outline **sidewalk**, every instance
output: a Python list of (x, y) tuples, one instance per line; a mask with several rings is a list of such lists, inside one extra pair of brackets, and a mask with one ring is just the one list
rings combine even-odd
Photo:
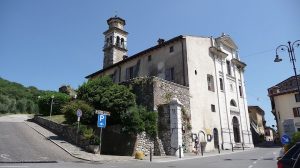
[[(99, 162), (103, 163), (104, 162), (109, 162), (114, 161), (112, 162), (127, 161), (136, 161), (149, 162), (150, 160), (150, 156), (145, 156), (144, 160), (137, 160), (132, 156), (125, 156), (105, 155), (101, 155), (97, 154), (89, 153), (78, 147), (65, 141), (61, 138), (59, 137), (55, 134), (48, 130), (33, 122), (25, 121), (25, 125), (26, 124), (40, 134), (55, 144), (75, 158), (87, 161)], [(195, 153), (184, 153), (184, 157), (180, 158), (179, 158), (175, 156), (153, 156), (152, 158), (152, 162), (162, 163), (163, 162), (171, 162), (183, 160), (194, 159), (199, 159), (212, 156), (220, 155), (224, 155), (233, 153), (231, 150), (221, 150), (221, 152), (219, 155), (218, 151), (210, 152), (206, 152), (202, 155), (204, 156), (193, 154)], [(234, 153), (240, 152), (243, 152), (243, 150), (235, 150)], [(254, 149), (249, 149), (252, 150)]]
[[(234, 150), (234, 152), (233, 152), (230, 150), (221, 150), (219, 155), (218, 151), (206, 152), (203, 153), (203, 157), (201, 154), (197, 155), (194, 153), (184, 153), (184, 157), (180, 158), (179, 158), (175, 156), (153, 156), (152, 161), (153, 162), (161, 163), (166, 162), (174, 162), (183, 160), (198, 159), (214, 156), (217, 156), (230, 154), (235, 153), (247, 151), (255, 149), (255, 148), (251, 149), (246, 149), (243, 151), (242, 149)], [(150, 156), (145, 156), (144, 160), (142, 161), (148, 161), (150, 160)]]

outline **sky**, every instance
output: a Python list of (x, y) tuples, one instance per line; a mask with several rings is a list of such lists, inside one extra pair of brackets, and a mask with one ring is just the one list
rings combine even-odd
[[(34, 86), (43, 90), (56, 90), (63, 85), (70, 85), (75, 89), (87, 80), (84, 77), (102, 68), (104, 38), (103, 33), (108, 28), (106, 20), (116, 15), (126, 20), (125, 30), (129, 32), (128, 39), (128, 56), (132, 55), (155, 45), (158, 38), (163, 38), (167, 40), (179, 35), (211, 36), (216, 37), (220, 36), (223, 32), (229, 35), (239, 47), (240, 60), (247, 64), (245, 75), (245, 82), (248, 104), (260, 106), (266, 113), (265, 117), (269, 126), (275, 124), (274, 117), (271, 113), (271, 104), (268, 96), (267, 89), (293, 75), (293, 70), (287, 52), (278, 52), (284, 60), (280, 63), (274, 63), (276, 47), (289, 41), (300, 40), (300, 0), (253, 0), (249, 1), (233, 0), (185, 0), (111, 0), (107, 1), (95, 0), (0, 0), (0, 77), (12, 81), (20, 83), (26, 86)], [(300, 48), (295, 48), (296, 58), (300, 57)], [(296, 62), (297, 72), (300, 73), (299, 62)]]

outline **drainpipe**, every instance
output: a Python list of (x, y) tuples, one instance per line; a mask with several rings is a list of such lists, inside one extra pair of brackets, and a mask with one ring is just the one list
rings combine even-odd
[(119, 70), (119, 84), (121, 81), (121, 66), (118, 66)]
[(186, 86), (187, 86), (186, 83), (185, 66), (185, 64), (184, 51), (183, 38), (179, 41), (181, 41), (181, 45), (182, 57), (182, 61), (183, 75), (183, 85)]
[[(219, 116), (220, 122), (221, 134), (222, 144), (222, 148), (224, 151), (223, 142), (224, 144), (223, 131), (221, 119), (222, 118), (221, 115), (220, 105), (219, 90), (219, 85), (217, 75), (218, 77), (217, 73), (216, 64), (216, 59), (214, 55), (214, 64), (215, 70), (216, 82), (217, 94), (218, 104)], [(214, 45), (212, 35), (210, 38), (211, 42), (211, 46), (214, 47)]]

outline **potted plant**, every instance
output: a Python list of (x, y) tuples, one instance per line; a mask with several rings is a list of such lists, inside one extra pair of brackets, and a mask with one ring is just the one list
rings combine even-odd
[(94, 135), (90, 138), (89, 142), (89, 146), (88, 144), (87, 149), (89, 152), (95, 153), (99, 153), (100, 150), (99, 147), (100, 140), (99, 137), (98, 137)]

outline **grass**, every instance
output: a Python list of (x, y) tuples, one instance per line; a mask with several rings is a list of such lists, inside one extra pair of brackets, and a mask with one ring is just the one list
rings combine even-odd
[[(52, 121), (57, 123), (60, 124), (64, 123), (66, 120), (64, 115), (52, 115), (51, 118)], [(50, 116), (45, 116), (44, 118), (48, 119), (49, 120), (50, 120)]]

